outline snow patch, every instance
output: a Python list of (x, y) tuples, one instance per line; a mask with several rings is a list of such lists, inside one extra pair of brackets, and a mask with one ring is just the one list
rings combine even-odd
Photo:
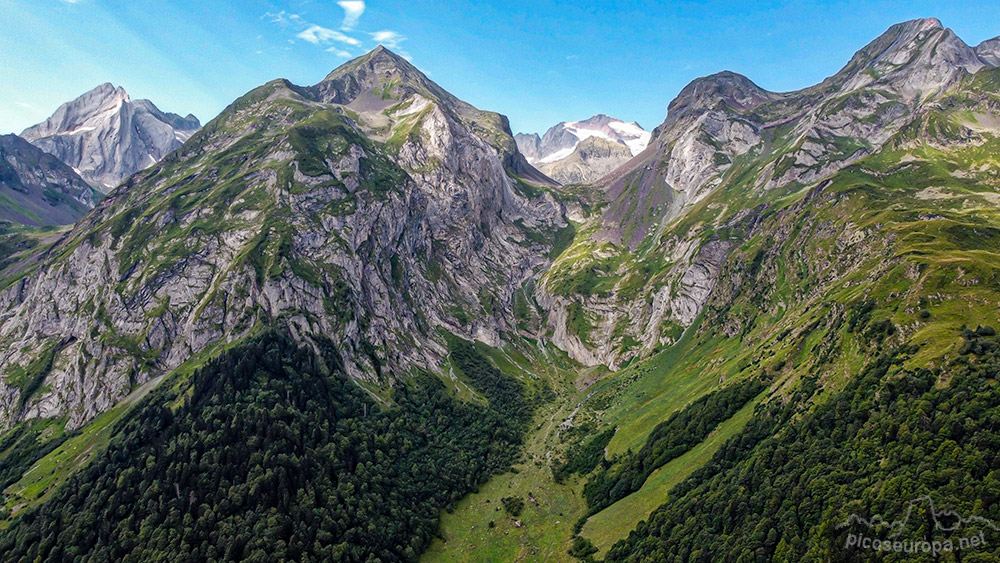
[(81, 126), (73, 130), (65, 132), (57, 133), (57, 135), (64, 135), (68, 136), (79, 135), (88, 132), (93, 131), (97, 128), (93, 126)]
[(628, 123), (622, 122), (611, 122), (610, 127), (622, 134), (622, 139), (629, 148), (633, 157), (645, 150), (651, 139), (651, 133), (644, 130), (635, 122)]
[(581, 141), (585, 140), (591, 137), (599, 137), (614, 142), (619, 142), (619, 139), (616, 138), (604, 131), (599, 129), (593, 129), (580, 126), (578, 122), (574, 124), (567, 124), (566, 129), (577, 137)]
[(578, 140), (573, 146), (568, 148), (562, 149), (551, 154), (537, 161), (537, 162), (542, 163), (549, 163), (557, 161), (567, 157), (572, 154), (579, 142)]

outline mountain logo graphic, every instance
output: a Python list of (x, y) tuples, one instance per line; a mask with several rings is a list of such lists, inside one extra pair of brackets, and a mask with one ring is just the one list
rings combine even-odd
[(905, 512), (901, 519), (891, 521), (887, 520), (880, 515), (875, 515), (868, 519), (856, 514), (852, 514), (844, 521), (836, 525), (836, 529), (840, 530), (856, 524), (860, 524), (872, 529), (880, 531), (886, 529), (890, 530), (888, 539), (898, 538), (906, 530), (915, 509), (925, 505), (934, 523), (935, 530), (948, 533), (955, 532), (966, 526), (973, 525), (985, 526), (995, 531), (1000, 531), (1000, 527), (990, 520), (976, 515), (964, 516), (953, 510), (945, 509), (938, 509), (929, 494), (910, 500), (907, 504)]

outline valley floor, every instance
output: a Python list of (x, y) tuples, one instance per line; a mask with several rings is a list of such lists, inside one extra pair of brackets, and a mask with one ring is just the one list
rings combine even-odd
[[(584, 485), (592, 475), (572, 475), (559, 484), (553, 476), (553, 467), (569, 446), (613, 425), (619, 428), (604, 454), (610, 458), (640, 449), (656, 424), (717, 387), (718, 376), (700, 370), (708, 356), (736, 352), (728, 347), (696, 347), (691, 336), (653, 358), (611, 374), (604, 369), (548, 365), (533, 357), (533, 363), (518, 366), (517, 370), (530, 370), (550, 383), (556, 392), (554, 400), (538, 408), (521, 459), (511, 471), (491, 478), (479, 491), (463, 499), (453, 510), (442, 514), (441, 533), (421, 559), (426, 562), (479, 561), (577, 561), (568, 553), (581, 518), (586, 518), (579, 535), (595, 544), (598, 559), (668, 499), (669, 490), (711, 459), (724, 442), (739, 432), (751, 417), (761, 397), (751, 401), (730, 418), (718, 425), (704, 441), (654, 472), (640, 489), (587, 518), (588, 508), (583, 493)], [(493, 361), (509, 375), (514, 375), (513, 363), (500, 350), (489, 350)], [(515, 516), (503, 508), (504, 497), (524, 500), (524, 510)]]
[[(554, 450), (560, 446), (560, 425), (573, 411), (583, 391), (577, 392), (571, 388), (559, 391), (556, 400), (538, 410), (536, 426), (527, 438), (524, 456), (514, 470), (491, 478), (478, 492), (463, 499), (453, 512), (442, 514), (441, 534), (445, 540), (436, 539), (422, 560), (430, 562), (447, 561), (572, 561), (567, 552), (571, 542), (573, 524), (587, 509), (580, 492), (583, 484), (574, 480), (564, 485), (556, 483), (552, 477), (550, 458)], [(523, 512), (515, 517), (503, 508), (502, 501), (507, 496), (525, 500)]]

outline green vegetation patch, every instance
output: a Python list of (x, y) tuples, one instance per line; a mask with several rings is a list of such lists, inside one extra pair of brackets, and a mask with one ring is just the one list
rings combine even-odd
[(19, 388), (19, 410), (24, 408), (28, 401), (40, 387), (45, 378), (51, 370), (58, 350), (57, 342), (49, 342), (35, 359), (25, 367), (15, 365), (5, 379), (6, 384)]
[(615, 432), (616, 428), (609, 428), (571, 447), (567, 453), (566, 460), (553, 466), (553, 476), (557, 482), (562, 482), (572, 474), (586, 475), (595, 469), (601, 462), (605, 461), (605, 451)]
[(683, 454), (704, 440), (717, 425), (730, 418), (746, 404), (766, 388), (765, 384), (754, 378), (730, 385), (701, 398), (656, 426), (639, 452), (627, 455), (623, 462), (610, 469), (598, 472), (584, 487), (584, 494), (592, 515), (597, 512), (641, 488), (651, 473), (665, 464)]
[(605, 257), (582, 257), (566, 263), (561, 262), (550, 276), (548, 288), (555, 295), (608, 296), (620, 279), (616, 274), (622, 261), (622, 257), (616, 254)]
[(0, 491), (4, 490), (12, 483), (20, 479), (23, 474), (37, 461), (59, 446), (66, 439), (67, 435), (63, 428), (65, 424), (65, 419), (36, 419), (19, 423), (0, 437)]

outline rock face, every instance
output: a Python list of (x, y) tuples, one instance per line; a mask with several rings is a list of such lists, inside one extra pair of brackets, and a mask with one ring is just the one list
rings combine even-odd
[(379, 385), (392, 385), (389, 372), (402, 377), (413, 369), (440, 370), (445, 352), (439, 329), (496, 344), (514, 325), (511, 296), (527, 281), (538, 277), (549, 265), (550, 240), (566, 225), (561, 204), (539, 184), (525, 194), (524, 177), (541, 177), (518, 152), (505, 118), (456, 100), (398, 56), (382, 48), (347, 64), (313, 87), (300, 87), (279, 79), (239, 98), (178, 151), (111, 194), (49, 253), (50, 258), (29, 275), (4, 282), (0, 298), (0, 372), (30, 373), (30, 377), (0, 381), (0, 429), (26, 418), (66, 415), (75, 427), (122, 399), (134, 386), (275, 322), (286, 324), (301, 341), (319, 333), (338, 342), (348, 373)]
[(550, 177), (563, 184), (593, 182), (616, 168), (644, 150), (651, 136), (635, 122), (629, 123), (601, 114), (584, 121), (564, 122), (552, 127), (541, 137), (537, 134), (518, 134), (515, 138), (520, 149), (530, 163)]
[(0, 220), (31, 226), (48, 226), (74, 223), (89, 211), (102, 196), (70, 168), (55, 157), (42, 151), (16, 135), (0, 135)]
[(538, 161), (540, 157), (540, 153), (541, 137), (536, 133), (529, 134), (523, 133), (519, 133), (515, 135), (515, 140), (522, 154), (528, 159), (532, 161)]
[(590, 137), (577, 144), (573, 151), (569, 156), (550, 163), (538, 164), (539, 170), (548, 176), (562, 184), (583, 184), (590, 183), (608, 174), (632, 158), (632, 154), (629, 148), (623, 144), (598, 137)]
[[(996, 100), (978, 90), (977, 81), (991, 85), (999, 42), (992, 39), (973, 49), (933, 18), (897, 24), (855, 54), (845, 68), (816, 86), (789, 93), (768, 92), (739, 74), (723, 72), (694, 80), (670, 103), (666, 120), (654, 130), (647, 150), (594, 184), (607, 203), (586, 251), (557, 262), (542, 285), (540, 301), (551, 304), (550, 327), (556, 335), (566, 334), (563, 324), (572, 306), (590, 329), (589, 344), (569, 336), (558, 343), (580, 362), (617, 366), (629, 358), (675, 341), (680, 332), (690, 326), (709, 301), (729, 251), (752, 234), (768, 206), (780, 197), (820, 184), (823, 180), (883, 148), (906, 146), (914, 131), (925, 131), (931, 138), (949, 133), (940, 143), (977, 143), (976, 132), (996, 130)], [(938, 113), (944, 108), (981, 99), (985, 107), (969, 111), (978, 117), (966, 124), (940, 129)], [(562, 279), (591, 277), (608, 275), (602, 295), (566, 292)], [(630, 279), (638, 270), (647, 281), (638, 292)], [(619, 264), (611, 273), (597, 266)]]
[(982, 62), (992, 66), (1000, 66), (1000, 36), (983, 42), (974, 49)]
[(191, 115), (185, 117), (161, 111), (149, 100), (131, 100), (123, 88), (106, 83), (59, 107), (49, 119), (24, 131), (20, 136), (69, 165), (94, 186), (106, 192), (115, 187), (128, 177), (155, 164), (167, 154), (176, 149), (201, 127), (198, 119)]

